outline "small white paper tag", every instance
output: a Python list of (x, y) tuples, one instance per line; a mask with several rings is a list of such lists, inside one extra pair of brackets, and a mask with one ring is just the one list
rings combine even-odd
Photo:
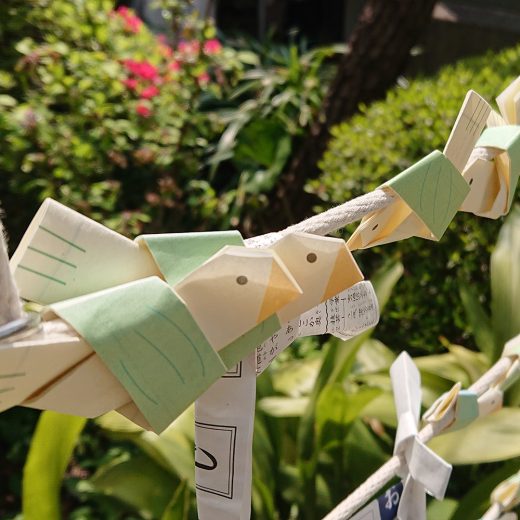
[(198, 516), (199, 520), (245, 520), (250, 519), (252, 470), (252, 451), (256, 382), (254, 354), (250, 354), (209, 388), (195, 403), (195, 469)]
[(356, 284), (344, 291), (304, 313), (299, 317), (284, 324), (282, 328), (267, 340), (257, 347), (256, 356), (256, 367), (257, 375), (261, 374), (269, 365), (275, 357), (292, 343), (298, 337), (310, 336), (330, 333), (344, 340), (354, 337), (377, 324), (379, 320), (379, 308), (376, 295), (371, 282), (364, 281)]
[(299, 327), (299, 337), (330, 333), (346, 339), (354, 337), (377, 324), (379, 320), (379, 307), (375, 292), (371, 283), (367, 281), (363, 281), (352, 286), (300, 316)]

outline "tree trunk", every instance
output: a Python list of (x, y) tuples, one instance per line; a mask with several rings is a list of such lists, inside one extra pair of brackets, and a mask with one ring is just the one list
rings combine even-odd
[(270, 217), (267, 225), (283, 227), (310, 216), (312, 207), (316, 199), (303, 191), (305, 183), (319, 174), (317, 164), (326, 149), (331, 127), (353, 115), (360, 103), (374, 100), (382, 97), (405, 67), (411, 49), (430, 21), (435, 0), (367, 0), (348, 43), (349, 52), (343, 56), (323, 104), (322, 111), (293, 158), (286, 172), (282, 175), (269, 213)]

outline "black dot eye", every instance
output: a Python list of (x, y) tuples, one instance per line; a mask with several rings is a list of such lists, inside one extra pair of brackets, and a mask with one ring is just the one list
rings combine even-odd
[(246, 276), (240, 275), (242, 276), (238, 276), (236, 279), (237, 284), (242, 285), (246, 285), (248, 282), (248, 280)]
[(471, 186), (473, 182), (473, 178), (472, 177), (469, 181), (469, 186)]
[(314, 253), (309, 253), (306, 258), (309, 263), (313, 263), (317, 261), (317, 255)]
[(377, 223), (372, 229), (372, 231), (375, 231), (377, 229), (378, 225)]

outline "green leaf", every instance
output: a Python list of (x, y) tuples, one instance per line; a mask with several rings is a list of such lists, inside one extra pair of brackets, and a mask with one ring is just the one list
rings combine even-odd
[(364, 374), (368, 373), (377, 372), (381, 370), (388, 370), (396, 357), (395, 353), (380, 341), (375, 339), (367, 339), (358, 352), (354, 369), (355, 372)]
[(397, 428), (397, 420), (394, 400), (392, 394), (385, 392), (380, 395), (370, 402), (363, 410), (362, 416), (370, 418), (374, 418), (380, 421), (384, 424), (393, 428)]
[(359, 417), (366, 405), (381, 394), (381, 390), (377, 388), (362, 388), (357, 392), (352, 394), (346, 392), (342, 385), (338, 383), (334, 383), (326, 386), (320, 395), (317, 402), (316, 419), (316, 428), (319, 433), (323, 429), (326, 423), (333, 423), (342, 425), (346, 425), (352, 422)]
[(494, 354), (494, 341), (493, 332), (490, 319), (479, 302), (479, 295), (475, 288), (461, 281), (459, 291), (462, 303), (464, 307), (467, 319), (473, 333), (478, 348), (492, 361)]
[(450, 381), (454, 383), (459, 381), (465, 386), (467, 386), (469, 382), (469, 378), (467, 372), (461, 367), (457, 358), (453, 353), (446, 353), (448, 354), (443, 354), (423, 356), (414, 358), (414, 362), (422, 373), (428, 373)]
[(520, 206), (514, 206), (504, 223), (500, 231), (495, 249), (491, 257), (492, 321), (495, 338), (495, 349), (493, 355), (493, 360), (497, 359), (501, 353), (505, 342), (520, 333), (520, 245)]
[(278, 392), (293, 397), (298, 397), (303, 395), (307, 395), (311, 392), (322, 364), (323, 359), (321, 357), (309, 357), (302, 359), (287, 362), (271, 371), (272, 380), (274, 389)]
[(309, 401), (309, 397), (290, 397), (274, 396), (272, 397), (266, 397), (258, 401), (258, 408), (265, 413), (271, 416), (280, 418), (285, 417), (301, 417), (304, 413)]
[(46, 411), (41, 414), (34, 434), (31, 443), (27, 460), (24, 468), (23, 481), (23, 514), (25, 520), (57, 520), (61, 519), (60, 494), (60, 488), (64, 473), (69, 463), (71, 455), (86, 421), (84, 418), (61, 414), (51, 411)]
[(189, 517), (191, 502), (191, 495), (190, 489), (186, 482), (181, 482), (177, 488), (172, 498), (161, 517), (161, 520), (187, 520)]
[(111, 411), (94, 420), (100, 427), (109, 432), (118, 433), (140, 433), (144, 431), (142, 428), (122, 415), (114, 411)]
[(144, 518), (149, 519), (161, 517), (169, 503), (178, 480), (147, 456), (140, 454), (128, 460), (116, 461), (101, 468), (91, 479), (94, 490), (100, 493), (117, 499), (139, 512)]
[(459, 345), (453, 345), (453, 344), (448, 347), (450, 351), (455, 357), (461, 366), (467, 373), (469, 377), (469, 382), (472, 383), (481, 377), (490, 367), (489, 358), (485, 355), (481, 353), (475, 352)]
[(194, 454), (193, 431), (193, 405), (180, 416), (159, 436), (151, 432), (146, 431), (136, 425), (116, 412), (111, 412), (97, 419), (97, 423), (108, 433), (116, 439), (131, 441), (165, 470), (185, 481), (194, 489)]
[(520, 468), (520, 459), (516, 459), (505, 463), (499, 468), (488, 475), (475, 485), (472, 488), (459, 502), (458, 508), (456, 510), (450, 520), (464, 520), (476, 518), (480, 518), (489, 506), (490, 502), (490, 495), (494, 488), (501, 482), (518, 471)]
[(458, 505), (458, 501), (450, 498), (446, 498), (441, 501), (432, 499), (428, 505), (427, 510), (427, 520), (437, 520), (441, 519), (445, 520), (449, 520), (456, 509)]
[[(382, 448), (376, 437), (368, 426), (358, 418), (352, 425), (345, 439), (345, 461), (348, 469), (349, 483), (353, 489), (360, 485), (387, 460), (390, 458), (390, 454), (385, 452)], [(344, 496), (344, 490), (341, 498)]]
[(514, 408), (504, 408), (499, 411), (477, 420), (466, 428), (434, 438), (429, 444), (431, 448), (447, 461), (453, 464), (471, 464), (484, 463), (505, 460), (520, 456), (520, 409)]

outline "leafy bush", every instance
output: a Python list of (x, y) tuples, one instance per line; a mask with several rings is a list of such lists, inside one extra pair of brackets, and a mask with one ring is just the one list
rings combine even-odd
[(173, 48), (149, 32), (132, 12), (123, 8), (114, 13), (108, 0), (77, 2), (38, 0), (28, 20), (38, 28), (37, 36), (20, 40), (15, 47), (21, 56), (14, 71), (3, 71), (3, 77), (10, 78), (11, 91), (0, 96), (0, 130), (6, 145), (0, 161), (2, 173), (0, 196), (9, 211), (15, 195), (36, 199), (52, 196), (127, 233), (138, 233), (143, 222), (154, 222), (150, 227), (169, 230), (215, 224), (220, 214), (216, 195), (210, 184), (198, 175), (208, 141), (218, 136), (223, 125), (199, 109), (205, 98), (218, 96), (234, 82), (243, 66), (236, 52), (223, 46), (214, 37), (215, 28), (206, 25)]
[[(16, 243), (40, 200), (49, 195), (130, 236), (145, 230), (152, 232), (227, 228), (240, 226), (247, 232), (248, 224), (269, 205), (265, 193), (271, 189), (289, 157), (295, 139), (310, 125), (326, 89), (326, 59), (344, 49), (333, 47), (308, 51), (296, 43), (287, 48), (273, 47), (263, 51), (251, 42), (237, 41), (245, 47), (237, 51), (215, 39), (215, 27), (191, 15), (177, 20), (177, 29), (184, 27), (177, 44), (169, 45), (164, 38), (153, 35), (131, 11), (123, 7), (114, 13), (112, 0), (72, 1), (30, 0), (31, 9), (21, 9), (15, 0), (7, 1), (17, 23), (9, 22), (0, 74), (0, 133), (6, 146), (0, 158), (0, 198), (9, 217), (7, 224)], [(24, 197), (26, 211), (20, 211), (18, 197)], [(169, 2), (183, 17), (179, 1)]]
[[(402, 80), (400, 85), (390, 91), (384, 101), (361, 107), (361, 113), (332, 130), (332, 139), (320, 165), (323, 173), (309, 188), (319, 195), (324, 202), (323, 209), (330, 203), (339, 203), (374, 189), (433, 150), (443, 148), (466, 92), (472, 88), (490, 101), (520, 72), (520, 46), (495, 55), (491, 54), (467, 60), (445, 67), (436, 76), (409, 81)], [(413, 347), (417, 351), (435, 351), (439, 346), (439, 338), (446, 337), (451, 341), (468, 343), (468, 329), (457, 288), (459, 277), (474, 285), (483, 304), (487, 304), (489, 298), (488, 267), (489, 254), (501, 223), (459, 212), (439, 244), (420, 239), (412, 239), (357, 254), (368, 277), (382, 254), (400, 258), (405, 266), (405, 274), (396, 291), (378, 328), (378, 336), (391, 346), (400, 349)]]

